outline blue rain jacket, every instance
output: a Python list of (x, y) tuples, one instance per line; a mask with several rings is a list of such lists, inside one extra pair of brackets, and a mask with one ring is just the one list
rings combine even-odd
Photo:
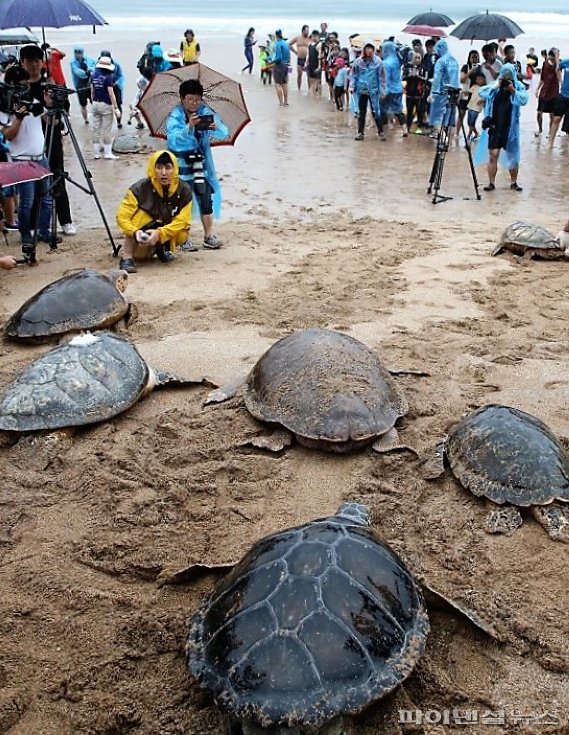
[(396, 44), (387, 40), (383, 45), (383, 66), (385, 74), (386, 86), (386, 94), (398, 94), (403, 92), (401, 68), (402, 64), (399, 56)]
[[(83, 54), (83, 59), (80, 63), (74, 56), (70, 63), (72, 78), (75, 89), (83, 88), (89, 86), (90, 75), (91, 75), (95, 68), (96, 62), (95, 60)], [(81, 47), (77, 47), (73, 50), (84, 51)], [(87, 69), (83, 68), (86, 64)]]
[(152, 46), (151, 53), (152, 58), (153, 62), (153, 69), (155, 73), (157, 73), (169, 70), (171, 68), (171, 64), (163, 58), (163, 51), (160, 45), (156, 44)]
[[(512, 110), (510, 126), (506, 148), (501, 150), (499, 159), (502, 164), (509, 169), (517, 168), (520, 161), (520, 121), (521, 107), (526, 105), (529, 100), (529, 94), (524, 85), (518, 80), (516, 67), (508, 63), (502, 66), (497, 80), (491, 84), (483, 86), (480, 90), (480, 97), (485, 100), (484, 117), (492, 116), (494, 100), (500, 87), (500, 82), (509, 71), (516, 90), (512, 96)], [(488, 142), (489, 136), (488, 130), (484, 130), (478, 142), (474, 158), (475, 166), (489, 162)]]
[(380, 97), (386, 94), (385, 75), (382, 61), (375, 55), (369, 58), (360, 57), (354, 61), (351, 68), (352, 84), (354, 92), (352, 96), (353, 109), (357, 112), (359, 103), (359, 97), (364, 90), (369, 94), (370, 102), (374, 117), (380, 117), (381, 113), (381, 108)]
[(446, 107), (447, 97), (446, 86), (457, 88), (459, 87), (459, 65), (456, 59), (451, 54), (447, 43), (444, 39), (440, 39), (435, 45), (434, 50), (439, 57), (436, 62), (434, 68), (434, 75), (431, 90), (432, 98), (429, 122), (432, 126), (440, 125), (443, 119)]
[[(196, 111), (196, 115), (213, 115), (217, 130), (208, 131), (197, 131), (188, 125), (186, 112), (181, 104), (175, 107), (170, 114), (167, 121), (167, 139), (168, 149), (176, 155), (180, 169), (189, 167), (184, 158), (184, 153), (200, 153), (203, 157), (204, 177), (213, 189), (213, 200), (214, 216), (218, 218), (221, 210), (221, 189), (216, 174), (210, 143), (211, 139), (222, 140), (229, 136), (229, 130), (214, 111), (202, 102)], [(192, 183), (192, 176), (180, 174), (180, 179)], [(193, 211), (199, 213), (199, 204), (194, 196), (194, 204)]]

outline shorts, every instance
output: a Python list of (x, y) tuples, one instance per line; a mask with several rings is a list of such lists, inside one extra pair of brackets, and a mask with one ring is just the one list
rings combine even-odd
[(458, 103), (458, 109), (462, 111), (467, 111), (468, 99), (459, 99), (457, 105)]
[(548, 99), (550, 100), (544, 100), (539, 97), (538, 102), (537, 111), (543, 113), (553, 113), (555, 108), (556, 104), (558, 98)]
[(321, 81), (322, 77), (322, 71), (320, 70), (310, 70), (308, 73), (309, 78)]
[(304, 70), (306, 62), (306, 57), (302, 58), (298, 57), (297, 60), (297, 66), (303, 69)]
[(386, 113), (387, 115), (391, 114), (396, 115), (402, 114), (403, 108), (402, 93), (391, 93), (386, 95), (385, 99), (382, 102), (382, 111)]
[(474, 128), (476, 123), (476, 121), (480, 113), (479, 111), (471, 109), (468, 109), (467, 114), (467, 122), (469, 127)]
[(553, 114), (556, 117), (562, 117), (568, 113), (569, 113), (569, 98), (561, 95), (557, 99), (554, 107)]
[(77, 88), (77, 98), (81, 107), (86, 107), (88, 102), (91, 101), (91, 88), (89, 87)]
[(284, 84), (288, 83), (288, 64), (280, 63), (275, 63), (273, 70), (273, 79), (276, 84)]
[(188, 182), (190, 185), (199, 207), (200, 215), (209, 215), (213, 214), (213, 190), (209, 182), (202, 180), (197, 183), (193, 181)]

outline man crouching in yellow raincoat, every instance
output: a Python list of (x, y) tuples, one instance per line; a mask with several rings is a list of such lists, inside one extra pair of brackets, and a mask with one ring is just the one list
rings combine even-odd
[(192, 193), (190, 186), (185, 182), (179, 179), (177, 158), (168, 151), (157, 151), (149, 158), (147, 170), (148, 177), (138, 181), (130, 187), (117, 212), (116, 221), (125, 236), (122, 256), (119, 267), (129, 273), (137, 273), (135, 258), (151, 258), (155, 254), (165, 264), (175, 259), (171, 252), (184, 243), (188, 237), (191, 219)]

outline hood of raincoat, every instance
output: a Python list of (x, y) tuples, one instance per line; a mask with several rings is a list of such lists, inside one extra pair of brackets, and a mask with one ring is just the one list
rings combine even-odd
[(390, 41), (384, 42), (382, 47), (383, 57), (384, 60), (397, 55), (397, 48), (395, 43)]
[(156, 173), (156, 164), (158, 159), (164, 154), (168, 155), (173, 165), (173, 174), (169, 190), (170, 192), (174, 192), (177, 190), (179, 182), (179, 168), (176, 156), (169, 151), (165, 150), (158, 150), (153, 153), (148, 160), (147, 169), (147, 174), (152, 183), (153, 187), (160, 196), (161, 196), (165, 193)]
[(525, 90), (524, 86), (518, 79), (518, 75), (516, 67), (512, 64), (508, 63), (504, 63), (500, 69), (499, 73), (498, 78), (494, 83), (495, 86), (499, 86), (500, 82), (505, 76), (508, 71), (514, 84), (514, 85), (517, 90)]
[(151, 56), (154, 58), (158, 58), (162, 59), (164, 55), (163, 51), (160, 45), (156, 44), (152, 46), (151, 52)]
[(449, 53), (448, 43), (443, 39), (441, 39), (435, 44), (434, 49), (435, 53), (440, 57), (441, 57)]

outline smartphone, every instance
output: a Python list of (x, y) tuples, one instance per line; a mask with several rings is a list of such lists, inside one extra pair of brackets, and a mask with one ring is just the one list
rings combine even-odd
[(199, 130), (205, 130), (209, 129), (211, 125), (214, 121), (214, 116), (209, 114), (207, 115), (203, 115), (199, 116), (199, 123), (195, 127)]

